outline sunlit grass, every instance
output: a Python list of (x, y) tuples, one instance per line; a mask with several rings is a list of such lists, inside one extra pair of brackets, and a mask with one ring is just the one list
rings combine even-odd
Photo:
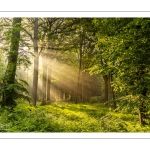
[(12, 112), (5, 110), (0, 110), (1, 115), (0, 118), (0, 125), (1, 123), (0, 130), (2, 132), (146, 132), (150, 131), (150, 126), (142, 127), (138, 124), (138, 117), (131, 114), (124, 114), (116, 112), (105, 107), (99, 104), (77, 104), (54, 102), (49, 105), (43, 106), (39, 104), (35, 107), (30, 106), (27, 104), (18, 104), (14, 111)]

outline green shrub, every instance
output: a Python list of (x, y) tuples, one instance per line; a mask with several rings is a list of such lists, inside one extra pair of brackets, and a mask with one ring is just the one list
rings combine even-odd
[(104, 97), (100, 96), (93, 96), (95, 97), (91, 97), (89, 100), (90, 103), (104, 103)]

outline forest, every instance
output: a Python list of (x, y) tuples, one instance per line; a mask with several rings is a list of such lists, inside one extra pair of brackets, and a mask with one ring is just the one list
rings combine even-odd
[(150, 132), (150, 18), (69, 18), (60, 18), (56, 17), (48, 18), (31, 18), (0, 18), (0, 115), (0, 132)]

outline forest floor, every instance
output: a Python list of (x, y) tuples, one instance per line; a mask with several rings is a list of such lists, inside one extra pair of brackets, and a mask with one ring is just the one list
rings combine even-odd
[(31, 106), (25, 103), (21, 104), (18, 104), (12, 112), (4, 109), (0, 109), (1, 116), (0, 117), (0, 132), (150, 132), (150, 126), (140, 127), (138, 120), (138, 116), (130, 113), (125, 113), (115, 112), (111, 109), (108, 108), (101, 104), (76, 104), (61, 102), (54, 102), (48, 105), (42, 106), (38, 103), (36, 107)]

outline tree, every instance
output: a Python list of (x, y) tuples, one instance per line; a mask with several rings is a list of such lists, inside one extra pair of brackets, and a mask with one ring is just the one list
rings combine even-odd
[(34, 69), (33, 78), (33, 82), (32, 93), (33, 105), (36, 106), (37, 96), (38, 81), (38, 71), (39, 61), (38, 46), (38, 18), (35, 18), (34, 23), (34, 36), (33, 40), (34, 48)]
[(36, 106), (37, 96), (38, 84), (38, 80), (39, 64), (39, 58), (41, 51), (42, 53), (43, 47), (41, 46), (40, 52), (39, 49), (39, 42), (45, 35), (45, 31), (43, 34), (43, 29), (42, 31), (40, 27), (44, 24), (44, 21), (42, 19), (36, 18), (30, 18), (26, 20), (25, 23), (23, 30), (26, 35), (28, 35), (30, 39), (33, 43), (34, 53), (34, 61), (33, 78), (32, 92), (31, 96), (32, 94), (33, 105)]
[[(70, 46), (68, 40), (69, 42), (68, 33), (69, 35), (72, 29), (73, 21), (75, 19), (57, 18), (45, 18), (45, 24), (42, 24), (42, 28), (43, 30), (46, 34), (45, 39), (42, 41), (45, 41), (45, 47), (43, 51), (41, 53), (43, 60), (43, 81), (41, 82), (43, 83), (42, 90), (43, 92), (42, 105), (46, 103), (46, 99), (47, 101), (51, 101), (51, 78), (52, 74), (53, 60), (57, 60), (60, 56), (56, 56), (59, 54), (59, 55), (65, 51), (68, 50), (69, 46)], [(48, 66), (46, 68), (44, 66)], [(44, 63), (45, 61), (45, 65)]]
[(3, 80), (5, 87), (4, 94), (1, 106), (8, 106), (12, 107), (16, 105), (14, 97), (15, 93), (14, 88), (15, 90), (15, 79), (17, 63), (18, 55), (19, 44), (20, 38), (21, 22), (22, 18), (13, 18), (12, 28), (11, 33), (10, 50), (8, 54), (8, 61), (7, 68), (5, 74), (5, 76)]
[[(150, 65), (149, 59), (150, 55), (149, 50), (149, 27), (150, 23), (149, 19), (145, 18), (109, 18), (105, 19), (96, 19), (95, 22), (99, 27), (99, 30), (97, 36), (99, 39), (99, 47), (102, 52), (100, 56), (104, 59), (108, 58), (105, 66), (102, 71), (106, 71), (107, 74), (111, 73), (110, 70), (112, 64), (115, 71), (113, 74), (114, 75), (113, 82), (114, 87), (116, 92), (120, 94), (120, 98), (122, 95), (122, 102), (125, 97), (132, 96), (132, 100), (128, 101), (127, 105), (128, 104), (135, 108), (139, 109), (139, 120), (141, 125), (147, 124), (148, 120), (148, 114), (147, 114), (149, 102), (148, 99), (148, 94), (150, 81), (149, 74), (149, 63)], [(103, 44), (109, 42), (110, 44), (105, 45)], [(105, 39), (104, 41), (101, 39)], [(106, 55), (105, 53), (106, 50)]]
[(150, 28), (150, 20), (146, 18), (134, 18), (129, 24), (125, 26), (124, 31), (122, 35), (122, 37), (124, 41), (121, 46), (121, 54), (119, 59), (118, 60), (119, 65), (118, 67), (120, 68), (118, 73), (120, 74), (120, 79), (126, 89), (127, 94), (130, 95), (130, 94), (134, 97), (133, 101), (135, 105), (139, 110), (139, 120), (141, 125), (145, 125), (148, 124), (148, 114), (147, 114), (149, 102), (148, 97), (148, 93), (150, 85), (150, 78), (149, 74), (150, 70), (149, 71), (150, 63), (150, 54), (149, 50), (150, 44), (149, 38)]
[(92, 62), (93, 57), (94, 45), (96, 41), (95, 38), (94, 33), (95, 35), (95, 29), (92, 23), (92, 20), (94, 19), (89, 18), (86, 18), (82, 19), (78, 19), (78, 23), (76, 27), (76, 33), (74, 33), (75, 35), (75, 39), (74, 37), (73, 42), (75, 45), (74, 49), (76, 49), (77, 58), (78, 72), (77, 86), (76, 99), (76, 103), (80, 100), (84, 103), (87, 98), (86, 90), (85, 89), (88, 84), (86, 78), (88, 75), (88, 68), (92, 66), (90, 65), (93, 65), (93, 60)]
[(119, 45), (121, 45), (122, 41), (121, 34), (124, 28), (132, 19), (128, 18), (121, 18), (123, 19), (117, 18), (95, 18), (93, 22), (94, 23), (97, 30), (96, 36), (97, 40), (97, 42), (95, 46), (96, 48), (95, 57), (98, 59), (94, 61), (96, 62), (95, 63), (91, 68), (91, 72), (98, 74), (96, 73), (98, 73), (102, 75), (104, 80), (105, 89), (104, 92), (105, 102), (108, 103), (109, 108), (111, 105), (111, 98), (112, 100), (114, 109), (116, 109), (116, 99), (114, 91), (114, 76), (116, 76), (117, 72), (118, 71), (116, 66), (117, 62)]

